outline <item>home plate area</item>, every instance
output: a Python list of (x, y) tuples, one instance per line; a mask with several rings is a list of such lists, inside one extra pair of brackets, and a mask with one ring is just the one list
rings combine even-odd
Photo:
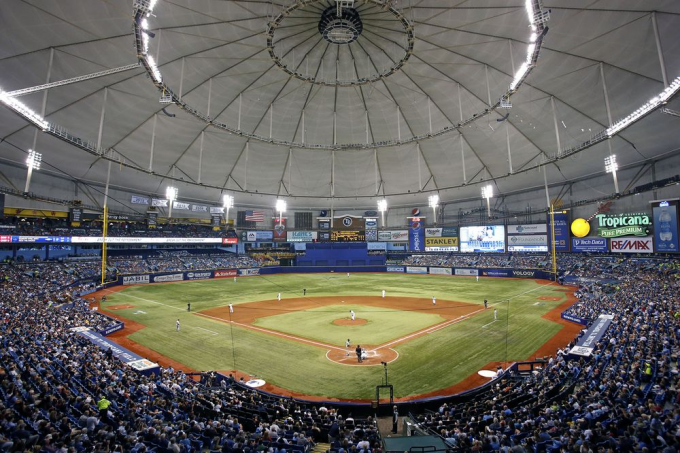
[(381, 365), (382, 362), (391, 362), (397, 359), (399, 355), (396, 351), (390, 348), (373, 349), (373, 346), (361, 346), (364, 351), (364, 357), (361, 363), (359, 362), (355, 351), (356, 345), (352, 345), (350, 349), (332, 349), (327, 352), (326, 356), (329, 360), (340, 364), (352, 366), (376, 366)]

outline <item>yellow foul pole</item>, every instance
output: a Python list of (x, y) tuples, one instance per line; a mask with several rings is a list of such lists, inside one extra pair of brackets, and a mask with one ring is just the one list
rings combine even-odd
[(105, 205), (103, 215), (103, 225), (102, 232), (103, 230), (102, 243), (102, 252), (101, 275), (101, 282), (102, 286), (105, 282), (106, 276), (107, 252), (107, 246), (106, 241), (108, 225), (108, 207)]

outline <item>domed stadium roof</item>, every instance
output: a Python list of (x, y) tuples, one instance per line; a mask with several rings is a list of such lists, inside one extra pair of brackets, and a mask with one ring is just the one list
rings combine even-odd
[[(530, 189), (541, 190), (544, 181), (557, 185), (603, 174), (603, 158), (616, 153), (619, 168), (632, 168), (677, 152), (680, 147), (679, 118), (656, 109), (621, 130), (606, 129), (661, 94), (680, 74), (680, 4), (672, 0), (544, 0), (467, 0), (344, 0), (171, 0), (147, 1), (65, 0), (45, 3), (32, 0), (5, 0), (0, 7), (0, 89), (9, 92), (144, 62), (138, 67), (15, 97), (36, 113), (44, 110), (49, 132), (35, 135), (35, 128), (10, 108), (0, 108), (0, 171), (19, 173), (30, 147), (43, 153), (43, 175), (62, 176), (100, 185), (105, 182), (111, 161), (111, 185), (129, 193), (163, 194), (168, 184), (180, 186), (181, 197), (218, 201), (222, 189), (234, 194), (238, 203), (270, 205), (276, 196), (289, 197), (290, 206), (327, 206), (329, 197), (339, 206), (375, 206), (375, 197), (389, 196), (392, 206), (424, 201), (436, 191), (444, 201), (480, 198), (480, 186), (493, 181), (495, 193), (511, 194)], [(680, 111), (680, 103), (672, 96), (666, 108)]]

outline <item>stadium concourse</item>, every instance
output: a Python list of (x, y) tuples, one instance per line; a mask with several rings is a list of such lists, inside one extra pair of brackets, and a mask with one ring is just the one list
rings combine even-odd
[[(2, 339), (0, 395), (2, 415), (1, 448), (6, 451), (137, 451), (247, 451), (251, 450), (306, 451), (331, 436), (331, 451), (377, 451), (381, 449), (374, 419), (351, 419), (351, 408), (337, 409), (260, 394), (231, 379), (206, 372), (197, 377), (167, 367), (154, 377), (141, 375), (70, 331), (75, 327), (105, 328), (113, 320), (89, 309), (89, 304), (77, 295), (87, 289), (67, 286), (83, 268), (53, 263), (4, 263), (1, 290)], [(674, 259), (560, 256), (560, 267), (566, 275), (605, 276), (615, 283), (601, 284), (595, 279), (577, 289), (579, 300), (567, 313), (593, 321), (602, 313), (614, 313), (613, 325), (596, 345), (590, 360), (568, 358), (569, 344), (527, 378), (511, 369), (480, 391), (471, 402), (446, 401), (435, 411), (412, 411), (418, 426), (443, 437), (454, 451), (591, 451), (676, 451), (680, 443), (678, 376), (680, 323), (680, 263)], [(97, 410), (103, 397), (111, 403), (107, 410)]]

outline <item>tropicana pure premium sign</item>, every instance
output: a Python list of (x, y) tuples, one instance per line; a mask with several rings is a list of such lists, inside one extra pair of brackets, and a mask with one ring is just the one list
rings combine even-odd
[(598, 223), (598, 235), (602, 237), (609, 238), (632, 235), (637, 236), (647, 236), (649, 233), (649, 226), (653, 225), (650, 218), (647, 214), (639, 213), (634, 214), (625, 214), (613, 215), (599, 214), (595, 216)]

